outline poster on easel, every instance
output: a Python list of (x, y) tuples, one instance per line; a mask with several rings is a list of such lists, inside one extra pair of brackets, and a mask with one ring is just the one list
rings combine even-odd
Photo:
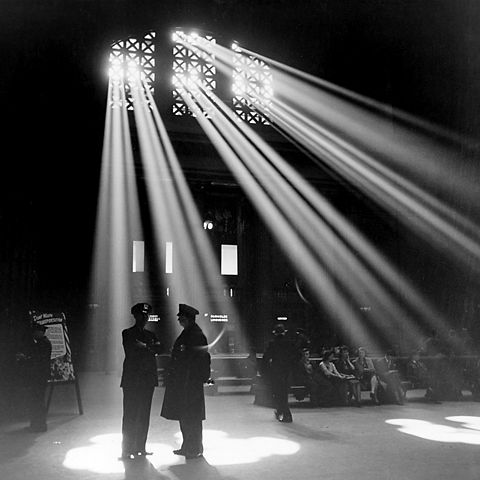
[(80, 395), (80, 391), (73, 363), (67, 324), (65, 313), (42, 313), (34, 311), (29, 311), (30, 317), (33, 324), (37, 324), (46, 327), (45, 335), (50, 341), (52, 345), (51, 362), (51, 373), (49, 381), (50, 387), (50, 391), (47, 405), (49, 405), (52, 397), (54, 385), (65, 383), (75, 385), (79, 414), (83, 413)]

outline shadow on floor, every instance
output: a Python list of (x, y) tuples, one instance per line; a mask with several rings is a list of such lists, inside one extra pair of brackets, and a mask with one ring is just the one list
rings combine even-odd
[(125, 462), (125, 480), (170, 480), (170, 478), (161, 474), (155, 468), (147, 459), (143, 458), (141, 459), (137, 459), (134, 461), (129, 462)]
[[(321, 441), (331, 441), (337, 437), (331, 433), (306, 426), (295, 422), (295, 420), (290, 424), (284, 424), (287, 430), (292, 434), (301, 437)], [(289, 437), (291, 441), (294, 438)]]
[[(28, 426), (28, 419), (25, 423), (19, 424), (12, 429), (7, 431), (0, 436), (0, 464), (15, 459), (20, 458), (28, 453), (30, 448), (34, 445), (39, 437), (47, 434), (44, 432), (31, 432)], [(75, 416), (69, 416), (61, 419), (56, 419), (55, 423), (49, 422), (48, 425), (49, 430), (53, 430), (58, 426), (67, 423), (77, 417)]]
[(35, 444), (36, 440), (42, 433), (35, 433), (29, 431), (28, 427), (22, 427), (22, 428), (5, 433), (0, 436), (0, 464), (19, 458), (27, 454), (30, 448)]
[(200, 457), (192, 460), (186, 460), (186, 464), (174, 465), (168, 469), (180, 480), (236, 480), (232, 477), (226, 477), (221, 475), (216, 468), (209, 464), (204, 457)]

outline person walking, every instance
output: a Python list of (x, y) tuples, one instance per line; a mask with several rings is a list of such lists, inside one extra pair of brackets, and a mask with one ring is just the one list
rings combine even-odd
[(286, 423), (291, 423), (293, 419), (288, 403), (289, 380), (291, 369), (297, 353), (293, 345), (285, 336), (287, 331), (282, 324), (278, 324), (274, 328), (272, 332), (274, 336), (273, 340), (269, 343), (264, 355), (264, 365), (268, 370), (270, 377), (276, 419), (281, 422)]
[(125, 356), (121, 381), (123, 392), (122, 448), (121, 460), (128, 460), (143, 456), (153, 454), (146, 451), (146, 441), (149, 427), (151, 406), (154, 390), (158, 383), (157, 369), (155, 355), (160, 353), (161, 346), (155, 334), (145, 329), (152, 307), (147, 303), (137, 303), (130, 309), (135, 321), (135, 325), (122, 331), (122, 339)]
[(195, 318), (199, 313), (197, 309), (185, 304), (180, 304), (177, 316), (183, 330), (174, 343), (166, 376), (166, 388), (161, 412), (161, 416), (170, 420), (179, 420), (183, 441), (181, 448), (173, 451), (174, 454), (184, 456), (188, 459), (197, 458), (203, 456), (202, 427), (202, 422), (206, 417), (203, 384), (210, 378), (210, 357), (207, 340), (201, 329), (196, 323)]

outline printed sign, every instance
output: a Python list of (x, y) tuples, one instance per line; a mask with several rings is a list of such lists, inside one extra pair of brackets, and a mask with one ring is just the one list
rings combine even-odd
[(50, 382), (70, 382), (75, 380), (75, 374), (71, 354), (70, 344), (65, 314), (63, 313), (39, 313), (31, 310), (30, 314), (33, 324), (43, 325), (47, 328), (45, 334), (52, 344), (51, 365), (51, 375)]

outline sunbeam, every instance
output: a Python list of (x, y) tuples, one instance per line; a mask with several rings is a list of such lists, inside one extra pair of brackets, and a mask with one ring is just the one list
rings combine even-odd
[[(247, 102), (285, 136), (309, 152), (315, 163), (328, 169), (366, 195), (416, 235), (423, 238), (441, 254), (462, 264), (465, 269), (478, 269), (480, 265), (480, 230), (475, 221), (453, 206), (440, 199), (439, 191), (478, 205), (479, 191), (473, 175), (465, 181), (465, 169), (471, 174), (473, 170), (467, 168), (457, 172), (454, 165), (458, 153), (450, 146), (435, 140), (440, 137), (452, 143), (458, 138), (401, 112), (385, 116), (386, 106), (358, 95), (263, 56), (237, 46), (234, 50), (265, 62), (273, 72), (275, 94), (264, 100), (255, 88), (244, 89)], [(275, 204), (286, 214), (290, 211), (289, 224), (301, 218), (310, 226), (301, 226), (303, 241), (320, 236), (310, 218), (325, 218), (331, 228), (329, 238), (323, 225), (323, 245), (328, 246), (329, 253), (337, 252), (334, 263), (343, 267), (335, 270), (340, 286), (354, 296), (360, 292), (354, 285), (358, 281), (373, 301), (380, 316), (388, 316), (390, 323), (405, 323), (412, 340), (419, 333), (415, 326), (422, 322), (445, 333), (448, 327), (447, 319), (423, 298), (417, 286), (412, 284), (351, 225), (332, 208), (319, 207), (319, 194), (310, 194), (308, 185), (290, 168), (275, 166), (277, 177), (291, 181), (289, 186), (280, 187), (265, 169), (265, 162), (257, 155), (255, 166), (257, 179), (268, 174), (269, 183), (276, 184), (271, 195)], [(248, 146), (237, 148), (237, 153), (247, 147), (252, 157), (257, 149), (271, 162), (275, 157), (262, 146), (262, 140), (245, 126), (233, 120), (226, 106), (209, 90), (203, 90), (203, 97), (198, 86), (189, 93), (204, 110), (208, 97), (249, 140)], [(180, 37), (180, 41), (193, 51), (206, 50), (215, 58), (215, 65), (226, 74), (233, 69), (233, 52), (221, 45), (198, 41), (193, 45), (188, 43), (188, 37)], [(310, 216), (309, 206), (293, 209), (292, 195), (309, 191), (308, 203), (314, 210)], [(230, 128), (222, 126), (222, 136)], [(392, 119), (396, 120), (392, 134)], [(212, 123), (220, 121), (212, 116)], [(289, 195), (290, 201), (282, 203)], [(292, 184), (297, 192), (292, 193)]]

